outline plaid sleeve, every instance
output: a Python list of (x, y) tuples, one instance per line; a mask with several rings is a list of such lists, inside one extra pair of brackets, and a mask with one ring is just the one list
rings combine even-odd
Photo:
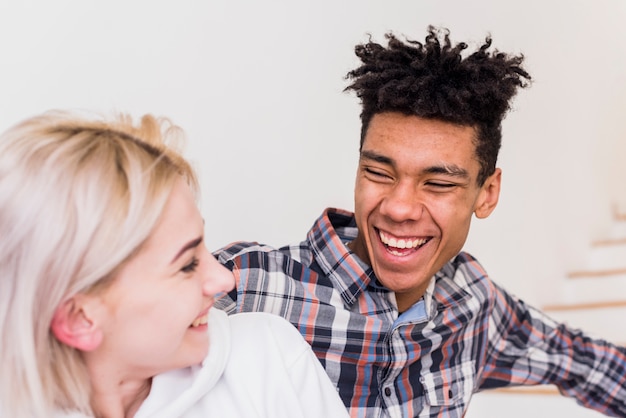
[(552, 384), (557, 386), (562, 394), (576, 399), (579, 404), (610, 416), (626, 417), (626, 348), (617, 346), (600, 339), (593, 339), (579, 330), (572, 329), (551, 319), (543, 313), (519, 300), (494, 285), (496, 289), (493, 310), (490, 320), (489, 347), (480, 389), (514, 385)]
[[(255, 248), (261, 248), (257, 242), (234, 242), (218, 250), (213, 254), (222, 265), (235, 273), (237, 268), (235, 264), (235, 258)], [(242, 290), (237, 284), (232, 291), (217, 295), (214, 306), (219, 309), (224, 311), (229, 314), (233, 314), (237, 311), (238, 301), (238, 295)]]

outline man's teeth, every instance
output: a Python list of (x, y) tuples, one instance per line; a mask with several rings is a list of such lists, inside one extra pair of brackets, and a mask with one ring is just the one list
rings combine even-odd
[(422, 245), (428, 241), (424, 238), (422, 239), (398, 239), (391, 237), (387, 236), (383, 231), (379, 231), (379, 235), (383, 243), (388, 246), (401, 249), (405, 249), (416, 248)]
[(206, 324), (208, 321), (208, 314), (194, 320), (192, 324), (192, 327), (195, 327)]

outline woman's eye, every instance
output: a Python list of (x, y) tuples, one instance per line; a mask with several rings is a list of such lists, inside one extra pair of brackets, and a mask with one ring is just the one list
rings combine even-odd
[(195, 257), (191, 260), (192, 261), (180, 269), (182, 270), (181, 271), (185, 273), (190, 273), (196, 271), (196, 269), (199, 264), (199, 260)]

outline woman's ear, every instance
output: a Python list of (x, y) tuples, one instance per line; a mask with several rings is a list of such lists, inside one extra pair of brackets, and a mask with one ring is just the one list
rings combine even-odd
[(481, 189), (475, 208), (474, 213), (478, 219), (487, 218), (495, 208), (498, 203), (501, 185), (501, 175), (502, 173), (500, 168), (496, 168), (495, 172), (487, 178)]
[(101, 344), (103, 336), (102, 330), (98, 327), (97, 323), (91, 315), (90, 303), (92, 298), (90, 296), (78, 294), (73, 296), (61, 304), (54, 313), (50, 328), (57, 339), (64, 344), (82, 351), (93, 351)]

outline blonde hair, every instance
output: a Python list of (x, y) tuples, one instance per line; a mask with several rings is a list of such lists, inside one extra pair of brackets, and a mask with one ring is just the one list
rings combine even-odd
[(51, 416), (53, 410), (74, 410), (92, 414), (89, 402), (89, 381), (79, 352), (59, 342), (50, 331), (50, 323), (56, 308), (68, 297), (106, 284), (112, 274), (148, 237), (161, 213), (175, 181), (182, 176), (197, 194), (197, 180), (192, 168), (173, 147), (172, 141), (182, 138), (182, 131), (166, 119), (145, 115), (136, 126), (128, 115), (120, 115), (110, 120), (57, 111), (43, 114), (21, 122), (0, 136), (0, 371), (0, 416)]

